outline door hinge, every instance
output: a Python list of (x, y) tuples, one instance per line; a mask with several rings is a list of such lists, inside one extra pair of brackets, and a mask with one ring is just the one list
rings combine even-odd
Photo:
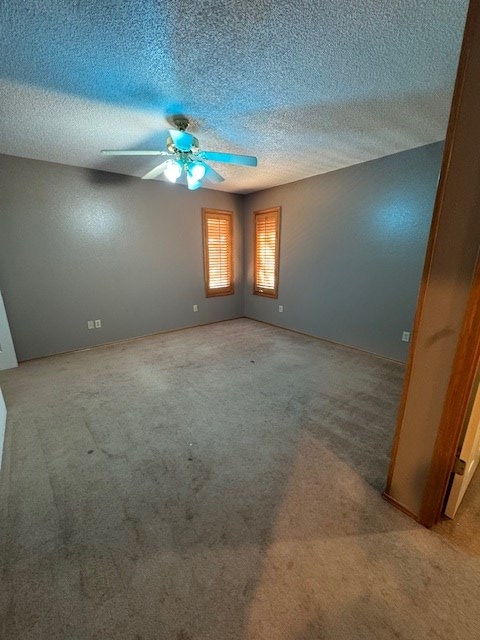
[(459, 457), (457, 457), (455, 461), (453, 472), (458, 475), (463, 476), (465, 472), (466, 468), (466, 462)]

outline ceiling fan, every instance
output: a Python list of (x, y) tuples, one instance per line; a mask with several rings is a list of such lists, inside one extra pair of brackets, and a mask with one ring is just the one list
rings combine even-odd
[(162, 174), (173, 183), (185, 172), (188, 189), (193, 190), (201, 187), (203, 178), (214, 183), (221, 183), (225, 179), (204, 161), (205, 160), (256, 167), (258, 158), (251, 156), (200, 150), (198, 139), (186, 131), (189, 125), (188, 119), (182, 116), (174, 116), (173, 122), (177, 129), (169, 130), (169, 136), (167, 140), (167, 151), (153, 150), (102, 150), (101, 154), (109, 156), (138, 156), (143, 155), (162, 156), (167, 158), (141, 178), (144, 179), (154, 179)]

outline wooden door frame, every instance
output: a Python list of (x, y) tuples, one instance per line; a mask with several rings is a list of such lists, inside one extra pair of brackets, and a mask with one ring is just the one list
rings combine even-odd
[(447, 391), (431, 464), (424, 493), (418, 521), (425, 526), (430, 527), (440, 521), (450, 478), (453, 469), (470, 403), (471, 394), (480, 362), (480, 259), (477, 263), (473, 279), (464, 320), (453, 364), (451, 377)]
[[(391, 492), (412, 378), (424, 313), (431, 275), (438, 249), (437, 238), (441, 233), (444, 216), (448, 214), (445, 203), (449, 185), (449, 175), (458, 170), (459, 139), (464, 139), (466, 127), (475, 121), (472, 107), (477, 107), (468, 96), (471, 92), (473, 78), (478, 72), (471, 65), (471, 52), (478, 56), (477, 35), (480, 30), (480, 0), (470, 0), (465, 27), (447, 132), (443, 158), (416, 312), (413, 330), (413, 338), (407, 363), (405, 379), (392, 450), (390, 467), (384, 497), (389, 501), (427, 527), (434, 525), (440, 518), (462, 431), (474, 380), (480, 357), (480, 267), (478, 263), (478, 248), (480, 244), (480, 237), (475, 239), (477, 243), (477, 265), (474, 252), (467, 271), (471, 274), (471, 281), (463, 299), (466, 303), (464, 316), (454, 330), (458, 335), (448, 372), (448, 384), (442, 403), (437, 432), (432, 456), (418, 512), (412, 512), (411, 507), (402, 504), (392, 496)], [(469, 207), (476, 207), (479, 201), (478, 189), (476, 185), (470, 199)], [(457, 163), (451, 160), (456, 153)]]
[[(450, 478), (453, 471), (468, 409), (475, 378), (480, 362), (480, 253), (477, 253), (477, 262), (472, 280), (464, 318), (458, 341), (452, 366), (450, 379), (444, 402), (432, 458), (418, 518), (419, 522), (427, 527), (433, 526), (441, 519)], [(460, 105), (465, 83), (466, 69), (469, 58), (471, 45), (475, 36), (475, 29), (480, 17), (480, 0), (470, 0), (465, 29), (447, 133), (444, 158), (436, 202), (428, 253), (431, 260), (435, 240), (435, 232), (442, 207), (447, 174), (450, 169), (450, 160), (455, 140), (456, 131), (459, 121)]]

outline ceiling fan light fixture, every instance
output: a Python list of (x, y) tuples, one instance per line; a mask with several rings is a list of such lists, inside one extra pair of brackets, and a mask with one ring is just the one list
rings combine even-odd
[(117, 156), (142, 155), (165, 156), (170, 157), (149, 171), (142, 179), (151, 180), (164, 174), (167, 180), (174, 183), (185, 173), (188, 188), (192, 190), (200, 188), (204, 179), (215, 184), (222, 183), (225, 179), (205, 161), (211, 160), (215, 162), (228, 163), (253, 167), (257, 165), (257, 157), (251, 156), (211, 151), (201, 151), (198, 139), (186, 131), (189, 125), (188, 119), (184, 116), (174, 116), (173, 122), (177, 129), (170, 129), (166, 141), (167, 150), (101, 150), (102, 155)]
[(191, 174), (189, 170), (186, 175), (188, 188), (190, 190), (194, 190), (200, 188), (202, 185), (200, 181), (193, 176)]
[(200, 181), (204, 178), (206, 171), (205, 165), (200, 162), (196, 161), (189, 162), (188, 171), (189, 173), (195, 180)]
[(164, 173), (167, 179), (171, 182), (175, 183), (180, 176), (182, 172), (182, 167), (180, 163), (175, 160), (169, 160), (165, 169)]

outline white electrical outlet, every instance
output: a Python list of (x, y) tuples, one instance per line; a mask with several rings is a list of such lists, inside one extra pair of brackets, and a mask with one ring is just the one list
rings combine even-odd
[(405, 330), (402, 334), (402, 341), (407, 342), (411, 341), (410, 340), (410, 332), (406, 331)]
[(98, 320), (95, 320), (95, 328), (100, 328), (102, 327), (102, 323), (100, 319), (96, 319)]
[(194, 312), (198, 312), (198, 305), (194, 304), (196, 305), (193, 305), (193, 310)]
[(279, 305), (278, 309), (281, 314), (284, 310), (284, 309), (283, 305)]
[(88, 320), (87, 322), (87, 326), (89, 330), (94, 329), (94, 321), (92, 320)]

